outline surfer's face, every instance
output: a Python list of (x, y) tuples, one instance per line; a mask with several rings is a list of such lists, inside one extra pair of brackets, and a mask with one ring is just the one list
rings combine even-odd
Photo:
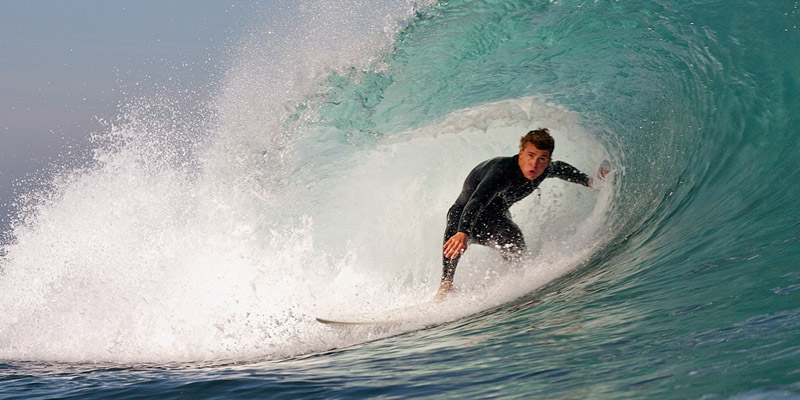
[(524, 148), (519, 153), (519, 165), (522, 173), (527, 179), (532, 180), (540, 176), (550, 164), (551, 158), (551, 152), (548, 150), (540, 150), (531, 143), (526, 143)]

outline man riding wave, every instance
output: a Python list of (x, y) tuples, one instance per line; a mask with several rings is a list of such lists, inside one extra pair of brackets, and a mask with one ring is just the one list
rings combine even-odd
[[(452, 288), (455, 271), (461, 255), (466, 251), (468, 244), (475, 243), (499, 249), (504, 260), (517, 264), (527, 248), (521, 230), (511, 219), (509, 208), (533, 192), (545, 178), (555, 177), (591, 188), (592, 178), (565, 162), (551, 160), (555, 142), (546, 127), (529, 132), (520, 139), (519, 154), (509, 157), (498, 157), (480, 163), (468, 174), (460, 194), (449, 210), (447, 216), (447, 225), (444, 235), (444, 248), (442, 276), (436, 299), (441, 300)], [(602, 167), (597, 175), (602, 178), (609, 172)]]

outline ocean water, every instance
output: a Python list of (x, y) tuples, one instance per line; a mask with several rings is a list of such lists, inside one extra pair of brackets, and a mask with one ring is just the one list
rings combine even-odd
[[(0, 267), (0, 398), (487, 398), (704, 398), (767, 399), (800, 398), (800, 28), (799, 1), (520, 1), (416, 2), (314, 2), (293, 4), (293, 18), (255, 22), (232, 47), (226, 73), (205, 102), (184, 93), (157, 93), (130, 101), (93, 139), (91, 156), (79, 167), (55, 167), (54, 179), (34, 185), (15, 201), (15, 216), (2, 241)], [(470, 168), (486, 158), (513, 154), (518, 137), (535, 127), (548, 127), (556, 139), (555, 157), (592, 174), (603, 160), (610, 160), (614, 172), (592, 190), (551, 179), (511, 210), (531, 249), (522, 270), (510, 269), (492, 250), (473, 246), (458, 268), (455, 294), (436, 309), (400, 325), (343, 327), (320, 325), (314, 317), (385, 311), (430, 300), (438, 285), (444, 217)]]

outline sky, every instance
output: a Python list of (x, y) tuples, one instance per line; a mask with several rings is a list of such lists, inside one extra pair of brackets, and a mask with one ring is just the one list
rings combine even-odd
[(9, 0), (0, 2), (0, 233), (8, 223), (8, 206), (20, 188), (20, 179), (43, 170), (86, 148), (89, 135), (102, 129), (96, 119), (113, 119), (117, 108), (140, 82), (150, 83), (177, 77), (191, 84), (204, 82), (225, 57), (227, 49), (256, 17), (271, 6), (220, 0), (141, 0), (131, 1), (73, 0), (69, 1), (41, 0), (21, 1)]

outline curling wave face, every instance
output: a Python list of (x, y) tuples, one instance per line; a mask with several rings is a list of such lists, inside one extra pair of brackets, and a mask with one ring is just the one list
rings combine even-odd
[[(768, 361), (770, 354), (737, 352), (753, 346), (753, 338), (768, 328), (772, 344), (785, 343), (798, 314), (785, 304), (797, 284), (797, 141), (798, 97), (796, 13), (779, 5), (672, 5), (646, 1), (607, 4), (603, 2), (453, 2), (414, 9), (404, 3), (386, 13), (332, 12), (322, 23), (301, 6), (297, 15), (303, 24), (279, 37), (253, 36), (235, 57), (198, 140), (185, 130), (133, 123), (116, 126), (97, 150), (93, 167), (67, 173), (31, 201), (0, 264), (0, 359), (122, 362), (266, 357), (283, 358), (364, 342), (421, 326), (332, 330), (314, 323), (314, 314), (355, 309), (378, 310), (411, 304), (433, 294), (437, 283), (444, 215), (470, 168), (486, 158), (514, 153), (517, 138), (528, 129), (547, 126), (556, 137), (555, 156), (591, 173), (606, 158), (616, 171), (596, 192), (546, 180), (540, 192), (511, 209), (534, 253), (521, 274), (509, 272), (492, 251), (475, 246), (460, 265), (458, 305), (419, 323), (440, 323), (523, 298), (477, 319), (491, 326), (505, 323), (526, 333), (520, 338), (482, 327), (433, 330), (428, 334), (449, 339), (472, 334), (514, 348), (517, 367), (534, 370), (555, 361), (581, 372), (590, 385), (616, 373), (597, 366), (594, 350), (604, 344), (630, 365), (646, 365), (654, 354), (728, 354), (731, 366), (749, 358)], [(669, 360), (678, 372), (661, 383), (676, 386), (692, 371), (742, 378), (755, 376), (745, 368), (721, 368), (677, 356)], [(567, 360), (540, 334), (565, 338), (573, 347)], [(356, 18), (355, 30), (325, 35), (345, 18)], [(184, 161), (176, 142), (197, 144)], [(696, 344), (713, 333), (728, 344)], [(540, 343), (536, 358), (520, 343)], [(782, 52), (770, 52), (762, 43), (780, 43)], [(368, 357), (356, 350), (344, 365)], [(540, 322), (540, 333), (525, 328), (532, 319)], [(769, 376), (786, 383), (786, 373), (776, 370)], [(618, 338), (626, 338), (635, 351), (626, 352)], [(777, 23), (787, 26), (782, 34), (767, 29)], [(634, 372), (618, 380), (646, 378)], [(467, 359), (462, 368), (483, 368)], [(551, 282), (547, 291), (525, 295)]]

